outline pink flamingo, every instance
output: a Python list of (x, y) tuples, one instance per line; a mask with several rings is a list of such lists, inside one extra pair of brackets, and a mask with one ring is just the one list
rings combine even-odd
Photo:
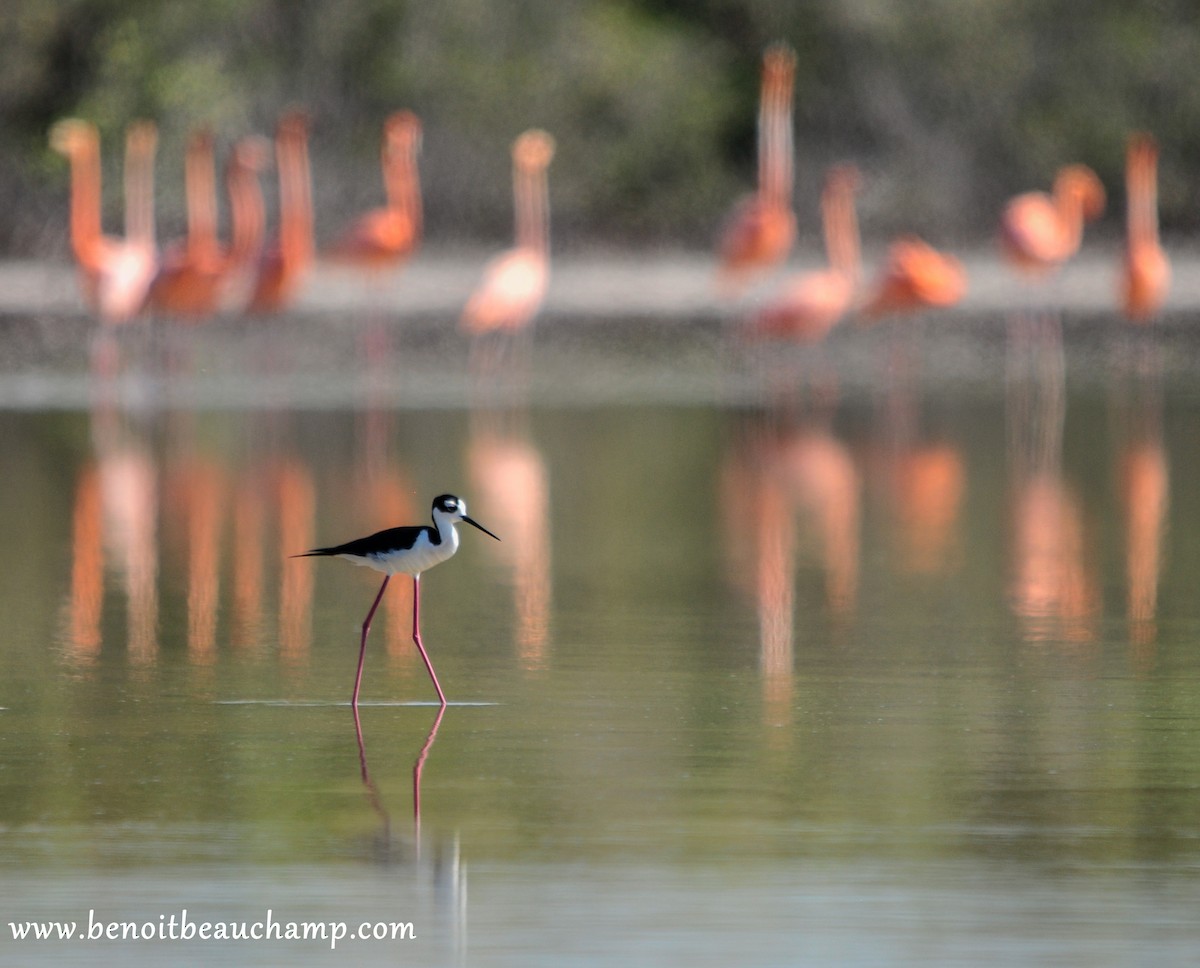
[(215, 304), (215, 293), (223, 261), (217, 238), (217, 212), (212, 131), (205, 128), (193, 133), (188, 143), (185, 160), (185, 190), (187, 206), (187, 236), (164, 247), (161, 265), (149, 291), (149, 303), (152, 308), (176, 314), (198, 317), (209, 315)]
[(907, 235), (894, 241), (889, 248), (887, 256), (874, 287), (862, 310), (869, 319), (896, 312), (911, 312), (930, 307), (943, 308), (957, 304), (966, 292), (966, 274), (959, 260), (938, 251), (915, 236)]
[(750, 324), (750, 333), (755, 336), (785, 336), (802, 340), (821, 339), (850, 309), (858, 283), (860, 270), (860, 246), (854, 199), (860, 181), (857, 169), (850, 165), (837, 165), (828, 171), (822, 198), (822, 220), (829, 268), (796, 275), (786, 282), (780, 294), (759, 311)]
[(252, 135), (239, 140), (234, 146), (225, 169), (226, 189), (230, 206), (230, 238), (228, 247), (224, 251), (224, 260), (217, 292), (217, 310), (228, 310), (245, 305), (250, 291), (255, 283), (265, 233), (266, 217), (260, 175), (269, 160), (269, 143), (261, 137)]
[(231, 218), (231, 240), (227, 247), (217, 237), (217, 206), (212, 132), (204, 128), (189, 139), (185, 171), (188, 220), (187, 237), (167, 247), (150, 292), (149, 303), (152, 308), (196, 320), (209, 316), (220, 310), (227, 294), (259, 252), (266, 219), (258, 176), (267, 161), (262, 138), (246, 137), (235, 144), (225, 171), (226, 189), (229, 197)]
[(1076, 254), (1081, 244), (1084, 221), (1094, 220), (1102, 214), (1105, 206), (1105, 193), (1102, 183), (1091, 169), (1081, 164), (1074, 164), (1061, 168), (1055, 178), (1052, 195), (1035, 191), (1018, 195), (1008, 202), (1001, 217), (999, 239), (1003, 252), (1016, 267), (1027, 272), (1042, 273), (1053, 270)]
[(1135, 134), (1128, 142), (1126, 170), (1127, 200), (1127, 229), (1122, 282), (1122, 303), (1125, 314), (1132, 322), (1145, 323), (1160, 310), (1170, 283), (1170, 263), (1161, 246), (1159, 239), (1157, 201), (1157, 172), (1158, 146), (1152, 137), (1146, 134)]
[(308, 151), (308, 128), (306, 115), (299, 111), (291, 111), (279, 120), (276, 137), (276, 159), (279, 181), (280, 200), (278, 237), (261, 258), (253, 291), (247, 309), (251, 313), (267, 313), (280, 311), (292, 301), (301, 280), (313, 262), (312, 200), (311, 179)]
[(381, 165), (387, 202), (385, 206), (368, 211), (351, 223), (332, 250), (333, 256), (375, 271), (395, 265), (412, 255), (420, 244), (422, 232), (422, 204), (417, 159), (421, 142), (421, 123), (412, 111), (396, 111), (385, 120), (381, 153)]
[(726, 292), (736, 292), (755, 276), (780, 264), (791, 250), (796, 234), (796, 222), (792, 204), (794, 170), (793, 162), (792, 102), (795, 68), (795, 53), (784, 44), (774, 44), (764, 53), (758, 122), (758, 184), (756, 192), (737, 204), (729, 218), (719, 243), (719, 282)]
[(77, 119), (65, 119), (55, 124), (50, 133), (50, 145), (69, 159), (71, 167), (71, 201), (70, 234), (73, 254), (81, 273), (84, 299), (105, 323), (121, 323), (129, 321), (142, 311), (157, 265), (154, 224), (153, 166), (157, 142), (156, 126), (150, 121), (136, 121), (127, 128), (125, 176), (126, 206), (126, 236), (122, 238), (103, 234), (101, 222), (101, 181), (99, 133), (93, 123)]
[(549, 205), (546, 172), (555, 152), (555, 143), (550, 135), (538, 129), (530, 129), (518, 137), (512, 147), (516, 238), (516, 246), (494, 258), (485, 268), (483, 279), (466, 304), (460, 323), (465, 330), (475, 334), (498, 330), (517, 330), (526, 327), (538, 312), (544, 299), (549, 277)]

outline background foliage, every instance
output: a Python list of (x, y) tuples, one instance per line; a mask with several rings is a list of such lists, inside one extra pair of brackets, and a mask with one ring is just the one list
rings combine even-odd
[(56, 118), (77, 114), (97, 121), (105, 137), (107, 218), (119, 218), (119, 132), (135, 116), (153, 117), (161, 126), (158, 203), (164, 236), (182, 223), (182, 143), (190, 126), (208, 121), (226, 143), (249, 130), (268, 132), (282, 108), (303, 103), (312, 113), (318, 234), (326, 239), (352, 211), (377, 203), (380, 191), (376, 160), (379, 121), (392, 107), (411, 106), (426, 120), (423, 166), (430, 240), (448, 243), (504, 239), (511, 220), (506, 146), (522, 128), (539, 124), (555, 134), (561, 147), (551, 174), (557, 248), (603, 243), (708, 247), (730, 201), (752, 184), (758, 58), (765, 44), (782, 37), (797, 48), (797, 201), (805, 234), (815, 235), (815, 203), (823, 166), (836, 159), (854, 158), (868, 174), (862, 214), (868, 237), (904, 228), (965, 241), (986, 240), (1005, 196), (1048, 184), (1058, 164), (1081, 159), (1097, 168), (1113, 196), (1105, 230), (1120, 227), (1123, 140), (1134, 127), (1153, 130), (1163, 142), (1163, 207), (1166, 230), (1185, 233), (1196, 227), (1196, 169), (1200, 161), (1200, 87), (1193, 82), (1200, 57), (1200, 11), (1191, 0), (904, 0), (438, 0), (204, 0), (5, 0), (0, 30), (0, 252), (24, 257), (65, 253), (66, 166), (46, 146), (46, 130)]

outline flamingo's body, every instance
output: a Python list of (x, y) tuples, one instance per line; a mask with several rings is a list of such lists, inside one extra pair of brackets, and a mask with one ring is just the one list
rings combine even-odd
[(127, 322), (141, 312), (157, 268), (154, 228), (153, 168), (157, 139), (156, 127), (149, 121), (135, 122), (127, 131), (125, 173), (126, 205), (126, 237), (103, 235), (101, 219), (101, 181), (99, 133), (93, 124), (75, 118), (58, 122), (50, 131), (51, 146), (69, 159), (71, 166), (71, 201), (70, 234), (73, 255), (80, 270), (85, 302), (107, 323)]
[(211, 135), (205, 130), (195, 135), (189, 145), (186, 171), (189, 231), (185, 241), (168, 247), (150, 293), (150, 305), (158, 310), (192, 319), (202, 319), (220, 310), (247, 285), (246, 272), (259, 253), (266, 219), (258, 172), (266, 165), (266, 150), (262, 139), (251, 135), (234, 144), (224, 175), (230, 204), (231, 237), (228, 247), (219, 242), (216, 231), (216, 204)]
[(1149, 135), (1139, 134), (1132, 137), (1128, 145), (1126, 172), (1127, 194), (1127, 230), (1122, 279), (1122, 303), (1125, 314), (1134, 322), (1143, 323), (1152, 318), (1160, 309), (1170, 285), (1170, 263), (1159, 242), (1157, 203), (1157, 170), (1158, 146)]
[(214, 308), (224, 260), (217, 237), (217, 211), (212, 132), (206, 128), (194, 133), (188, 143), (185, 164), (185, 189), (188, 225), (186, 238), (165, 246), (159, 270), (150, 289), (149, 302), (152, 308), (174, 314), (197, 318), (210, 314)]
[(301, 280), (313, 262), (313, 226), (311, 178), (308, 153), (307, 119), (302, 112), (294, 111), (283, 116), (278, 125), (276, 139), (276, 162), (278, 170), (280, 197), (278, 237), (262, 255), (247, 311), (251, 313), (267, 313), (280, 311), (293, 300)]
[(895, 240), (889, 248), (886, 260), (875, 286), (864, 307), (864, 312), (870, 319), (896, 312), (910, 312), (926, 308), (944, 308), (958, 303), (966, 292), (966, 272), (957, 258), (943, 254), (916, 237), (909, 235)]
[(750, 333), (756, 336), (786, 336), (794, 339), (813, 340), (822, 338), (850, 309), (858, 283), (860, 268), (860, 248), (854, 198), (859, 182), (858, 169), (848, 165), (838, 165), (828, 171), (822, 199), (822, 218), (829, 268), (796, 275), (786, 282), (781, 293), (759, 311), (751, 322)]
[(260, 176), (269, 159), (269, 141), (253, 135), (241, 139), (234, 145), (226, 166), (225, 177), (230, 209), (230, 237), (228, 246), (224, 251), (222, 274), (217, 294), (217, 310), (232, 310), (246, 305), (249, 293), (255, 282), (254, 275), (260, 261), (266, 222), (266, 216)]
[(422, 233), (422, 207), (417, 160), (421, 137), (421, 122), (411, 111), (397, 111), (385, 121), (381, 157), (381, 165), (387, 201), (387, 205), (366, 212), (347, 228), (331, 252), (334, 258), (345, 260), (370, 269), (383, 269), (397, 264), (413, 254), (419, 245)]
[(516, 212), (516, 246), (489, 261), (484, 271), (483, 279), (464, 309), (460, 325), (469, 332), (480, 333), (498, 330), (517, 330), (528, 325), (540, 309), (547, 288), (549, 276), (549, 208), (546, 171), (555, 151), (553, 137), (535, 128), (520, 135), (513, 146), (514, 203)]
[(779, 265), (787, 256), (795, 242), (796, 222), (792, 204), (793, 180), (793, 161), (792, 102), (795, 68), (795, 53), (783, 44), (776, 44), (764, 53), (758, 124), (758, 184), (756, 193), (740, 201), (731, 213), (719, 243), (719, 277), (722, 288), (736, 292), (756, 276)]
[(1024, 271), (1043, 273), (1054, 269), (1072, 257), (1080, 247), (1084, 223), (1100, 216), (1105, 208), (1105, 193), (1101, 182), (1092, 170), (1084, 165), (1075, 164), (1064, 167), (1057, 173), (1051, 195), (1041, 192), (1030, 192), (1019, 195), (1009, 201), (1001, 217), (999, 238), (1002, 250), (1013, 265)]

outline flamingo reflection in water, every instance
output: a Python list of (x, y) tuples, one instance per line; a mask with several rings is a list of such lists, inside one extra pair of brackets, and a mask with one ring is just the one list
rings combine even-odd
[[(316, 493), (311, 470), (307, 464), (294, 456), (280, 455), (271, 463), (268, 480), (278, 510), (281, 558), (288, 553), (282, 547), (283, 541), (311, 545), (315, 535)], [(314, 578), (310, 570), (285, 567), (281, 579), (279, 606), (279, 621), (281, 656), (292, 668), (307, 659), (311, 642), (311, 618), (314, 584)]]
[(216, 661), (217, 620), (219, 609), (221, 546), (225, 501), (229, 486), (223, 463), (199, 453), (194, 430), (189, 426), (175, 426), (171, 436), (186, 456), (166, 469), (164, 490), (168, 522), (182, 522), (187, 553), (187, 639), (189, 656), (194, 664), (208, 666)]
[(123, 578), (127, 612), (128, 656), (135, 665), (149, 665), (157, 659), (158, 589), (158, 519), (159, 475), (150, 449), (133, 422), (123, 415), (118, 397), (119, 357), (111, 332), (99, 332), (93, 350), (93, 378), (96, 395), (91, 412), (94, 460), (83, 468), (77, 485), (73, 520), (74, 534), (69, 619), (71, 653), (77, 660), (93, 661), (102, 644), (100, 625), (103, 608), (106, 563), (111, 560), (115, 571)]
[(1089, 553), (1082, 506), (1077, 491), (1067, 483), (1062, 466), (1062, 434), (1066, 403), (1061, 321), (1056, 315), (1021, 315), (1010, 321), (1006, 413), (1012, 523), (1012, 575), (1009, 587), (1010, 603), (1027, 641), (1090, 644), (1095, 641), (1100, 602), (1097, 576), (1089, 565), (1095, 558)]
[(235, 648), (246, 649), (254, 647), (258, 641), (263, 609), (264, 569), (263, 552), (267, 513), (266, 487), (261, 468), (254, 466), (243, 469), (235, 478), (231, 504), (232, 524), (232, 594), (231, 639)]
[(511, 573), (515, 618), (514, 637), (520, 664), (527, 672), (546, 668), (552, 590), (549, 521), (549, 479), (545, 462), (524, 424), (521, 411), (510, 413), (475, 413), (467, 449), (467, 464), (473, 487), (486, 511), (486, 517), (506, 538), (491, 550)]
[[(529, 387), (532, 376), (532, 347), (529, 324), (475, 333), (468, 363), (470, 379), (470, 432), (467, 447), (467, 467), (486, 519), (504, 535), (504, 542), (491, 547), (491, 552), (510, 574), (516, 622), (514, 631), (518, 659), (526, 672), (545, 667), (550, 623), (551, 581), (550, 556), (550, 485), (545, 461), (529, 433), (528, 407)], [(527, 239), (544, 252), (547, 246), (548, 227), (544, 178), (521, 179), (519, 151), (515, 151), (516, 177), (517, 240)]]
[(1162, 347), (1157, 342), (1145, 343), (1138, 339), (1136, 345), (1124, 347), (1116, 368), (1117, 378), (1112, 385), (1115, 397), (1113, 410), (1117, 418), (1116, 483), (1124, 528), (1127, 623), (1136, 665), (1143, 670), (1149, 668), (1157, 639), (1157, 600), (1167, 532), (1170, 497), (1170, 466), (1163, 438)]
[(933, 435), (925, 425), (920, 394), (922, 353), (913, 331), (898, 327), (889, 334), (885, 374), (878, 382), (884, 389), (874, 437), (866, 458), (870, 469), (869, 480), (878, 485), (890, 528), (890, 537), (901, 572), (914, 575), (930, 575), (945, 572), (957, 562), (956, 550), (960, 548), (959, 519), (967, 484), (966, 465), (959, 446), (950, 440)]
[[(417, 511), (411, 498), (415, 490), (393, 446), (396, 414), (384, 397), (386, 389), (382, 380), (370, 379), (366, 389), (367, 399), (356, 420), (355, 451), (351, 488), (354, 495), (351, 504), (369, 510), (369, 519), (359, 520), (358, 528), (365, 533), (386, 522), (414, 519)], [(386, 618), (384, 629), (385, 649), (390, 662), (410, 665), (415, 659), (407, 626), (413, 607), (413, 588), (405, 582), (386, 597), (382, 605)]]
[[(260, 643), (264, 604), (264, 576), (268, 537), (273, 536), (277, 544), (271, 557), (283, 563), (287, 557), (286, 544), (296, 535), (299, 540), (312, 541), (315, 531), (315, 488), (310, 467), (302, 460), (285, 452), (268, 452), (238, 471), (223, 470), (230, 479), (222, 489), (220, 532), (224, 530), (226, 514), (232, 520), (232, 596), (231, 639), (237, 648), (254, 648)], [(314, 577), (284, 566), (279, 576), (277, 629), (280, 656), (288, 673), (295, 673), (307, 658), (311, 642), (311, 619)]]
[(797, 557), (801, 548), (811, 546), (824, 574), (824, 600), (835, 629), (848, 623), (857, 608), (860, 548), (861, 478), (847, 447), (828, 430), (828, 416), (774, 412), (745, 426), (721, 474), (721, 499), (732, 578), (756, 601), (760, 633), (760, 659), (767, 716), (773, 724), (788, 721), (794, 666), (794, 593)]

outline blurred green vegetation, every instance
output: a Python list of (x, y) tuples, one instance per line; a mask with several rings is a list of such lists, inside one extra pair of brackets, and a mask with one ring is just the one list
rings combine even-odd
[(493, 243), (506, 237), (511, 218), (507, 146), (520, 130), (537, 124), (555, 133), (560, 149), (551, 175), (558, 247), (597, 244), (666, 244), (706, 249), (731, 201), (752, 185), (758, 58), (765, 44), (782, 37), (796, 47), (797, 202), (804, 236), (814, 238), (816, 198), (823, 168), (835, 159), (854, 158), (869, 176), (861, 207), (867, 237), (907, 228), (961, 241), (986, 240), (1005, 196), (1049, 183), (1058, 164), (1081, 159), (1097, 169), (1113, 197), (1105, 228), (1116, 233), (1122, 207), (1121, 169), (1125, 136), (1134, 128), (1151, 129), (1163, 142), (1162, 205), (1167, 232), (1189, 233), (1196, 225), (1195, 167), (1200, 164), (1200, 89), (1192, 82), (1200, 54), (1200, 9), (1190, 0), (1098, 0), (1084, 5), (1072, 0), (742, 0), (446, 0), (431, 4), (373, 0), (6, 0), (0, 19), (0, 252), (15, 256), (65, 254), (66, 166), (46, 146), (46, 130), (56, 118), (77, 114), (97, 121), (104, 134), (107, 218), (118, 218), (120, 131), (131, 118), (148, 116), (160, 122), (160, 230), (168, 237), (182, 226), (182, 144), (189, 127), (207, 121), (228, 141), (248, 131), (269, 131), (281, 109), (300, 103), (312, 112), (318, 235), (326, 239), (352, 212), (376, 203), (381, 193), (376, 163), (379, 122), (393, 107), (410, 106), (426, 120), (423, 168), (430, 241)]

